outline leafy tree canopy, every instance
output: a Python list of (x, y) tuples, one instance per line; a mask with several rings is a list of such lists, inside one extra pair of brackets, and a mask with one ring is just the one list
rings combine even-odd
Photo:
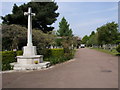
[(82, 43), (85, 44), (86, 44), (89, 39), (89, 38), (86, 34), (82, 39)]
[(118, 24), (117, 24), (114, 22), (110, 23), (108, 23), (98, 28), (97, 27), (98, 36), (98, 40), (99, 44), (113, 44), (117, 42), (115, 42), (118, 38)]
[[(26, 46), (27, 44), (27, 28), (23, 27), (22, 27), (19, 25), (13, 25), (15, 24), (9, 25), (4, 25), (6, 24), (2, 25), (2, 41), (3, 39), (2, 46), (3, 50), (11, 50), (16, 49), (21, 50), (23, 46)], [(38, 49), (36, 50), (40, 51), (38, 52), (42, 54), (45, 50), (45, 48), (52, 44), (53, 41), (54, 43), (54, 36), (52, 34), (48, 34), (41, 32), (43, 31), (37, 30), (34, 29), (33, 32), (33, 43), (36, 47), (37, 46)]]
[(32, 20), (33, 22), (33, 28), (36, 28), (42, 30), (44, 32), (52, 31), (55, 28), (49, 25), (51, 25), (58, 19), (56, 19), (59, 15), (60, 14), (55, 11), (59, 8), (58, 7), (57, 4), (54, 2), (29, 2), (29, 3), (21, 5), (22, 6), (16, 6), (18, 5), (14, 4), (12, 12), (12, 14), (9, 14), (3, 17), (2, 16), (3, 24), (16, 24), (24, 26), (28, 27), (27, 26), (27, 16), (24, 16), (24, 12), (27, 12), (28, 11), (28, 7), (31, 7), (32, 8), (32, 12), (36, 13), (36, 17), (35, 15)]
[(94, 35), (96, 34), (94, 33), (96, 32), (92, 31), (90, 37)]
[(93, 30), (90, 35), (90, 36), (85, 35), (82, 40), (82, 43), (84, 43), (88, 45), (89, 46), (96, 45), (98, 45), (102, 46), (104, 44), (119, 44), (120, 42), (120, 34), (118, 30), (118, 24), (114, 22), (110, 22), (112, 23), (108, 23), (98, 28), (97, 27), (97, 31), (96, 34)]

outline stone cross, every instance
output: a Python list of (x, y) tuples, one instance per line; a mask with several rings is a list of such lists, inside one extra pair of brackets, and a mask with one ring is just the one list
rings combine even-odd
[(27, 41), (27, 46), (33, 46), (32, 41), (32, 16), (35, 16), (35, 13), (32, 13), (31, 7), (29, 7), (28, 10), (28, 12), (24, 12), (24, 15), (28, 15), (28, 28)]

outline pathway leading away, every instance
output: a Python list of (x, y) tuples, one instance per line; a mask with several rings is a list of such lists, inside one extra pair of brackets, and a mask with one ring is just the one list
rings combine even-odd
[(67, 62), (63, 64), (56, 65), (56, 66), (47, 70), (38, 71), (26, 72), (18, 72), (8, 73), (4, 73), (2, 77), (3, 77), (3, 88), (117, 88), (118, 86), (118, 58), (117, 56), (113, 56), (105, 53), (99, 52), (98, 51), (86, 48), (83, 48), (78, 50), (75, 56), (75, 59), (71, 61)]

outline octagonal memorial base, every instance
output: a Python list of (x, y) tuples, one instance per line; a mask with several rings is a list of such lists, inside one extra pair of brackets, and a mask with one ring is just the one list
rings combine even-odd
[(17, 63), (22, 64), (35, 64), (35, 62), (40, 63), (44, 62), (43, 61), (43, 55), (38, 55), (30, 56), (26, 56), (22, 55), (24, 56), (17, 56)]
[(32, 64), (21, 64), (15, 63), (11, 63), (12, 65), (15, 64), (14, 65), (13, 69), (16, 70), (39, 70), (47, 68), (50, 66), (50, 62), (42, 62), (44, 63)]
[(43, 59), (43, 55), (35, 55), (33, 56), (17, 56), (17, 62), (15, 63), (11, 63), (11, 66), (13, 66), (13, 69), (16, 70), (37, 70), (45, 68), (48, 68), (50, 66), (50, 62), (44, 62)]

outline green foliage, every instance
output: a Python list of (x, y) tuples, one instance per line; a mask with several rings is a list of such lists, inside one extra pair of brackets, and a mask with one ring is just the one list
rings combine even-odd
[(61, 43), (62, 43), (62, 46), (64, 50), (64, 53), (69, 53), (70, 49), (70, 47), (72, 44), (72, 37), (63, 37), (63, 39)]
[(50, 56), (54, 57), (58, 57), (63, 55), (64, 54), (63, 49), (50, 49), (51, 56), (50, 54)]
[(120, 44), (120, 31), (118, 34), (117, 40), (115, 42), (116, 44)]
[(94, 35), (91, 34), (88, 41), (87, 42), (88, 47), (89, 46), (96, 45), (98, 44), (97, 37), (98, 39), (97, 35), (99, 34), (95, 33)]
[(69, 25), (65, 18), (63, 17), (60, 23), (59, 24), (59, 30), (57, 31), (57, 35), (60, 36), (73, 36), (72, 33), (72, 31), (69, 27)]
[[(49, 61), (52, 63), (50, 64), (55, 64), (59, 63), (72, 59), (74, 56), (75, 51), (73, 50), (70, 51), (70, 53), (64, 53), (64, 49), (47, 49), (47, 52), (44, 56), (44, 61)], [(12, 68), (10, 64), (11, 63), (16, 62), (16, 56), (22, 55), (24, 53), (21, 51), (2, 51), (4, 52), (0, 52), (1, 55), (2, 53), (2, 68), (3, 72), (5, 70), (11, 70)], [(34, 62), (37, 63), (37, 61)]]
[(115, 49), (120, 53), (120, 45), (118, 45), (119, 46)]
[(5, 70), (11, 70), (12, 69), (10, 63), (16, 62), (17, 60), (16, 61), (16, 56), (21, 55), (22, 55), (23, 52), (21, 51), (4, 51), (0, 52), (0, 53), (2, 56), (2, 68), (3, 72)]
[(72, 31), (73, 30), (69, 28), (70, 25), (68, 23), (64, 17), (63, 17), (61, 21), (60, 23), (59, 21), (59, 31), (58, 29), (57, 34), (58, 38), (56, 40), (56, 44), (63, 47), (64, 51), (64, 53), (68, 53), (72, 50), (69, 50), (75, 48), (73, 47), (78, 47), (78, 46), (80, 43), (80, 39), (77, 37), (73, 36)]
[(39, 54), (45, 55), (46, 54), (48, 50), (49, 49), (45, 47), (49, 47), (54, 41), (54, 36), (50, 34), (46, 34), (41, 32), (42, 31), (37, 30), (33, 30), (33, 43), (37, 48), (38, 54)]
[(47, 51), (45, 55), (44, 56), (45, 58), (54, 57), (58, 57), (63, 55), (64, 54), (63, 49), (47, 49)]
[(95, 33), (93, 30), (90, 35), (90, 37), (96, 34)]
[(82, 40), (82, 43), (87, 45), (88, 46), (96, 45), (97, 43), (97, 36), (98, 34), (93, 31), (92, 31), (90, 35), (90, 36), (85, 35)]
[[(22, 50), (23, 46), (26, 46), (27, 44), (27, 39), (26, 41), (27, 37), (27, 29), (24, 27), (22, 27), (18, 25), (2, 25), (2, 40), (3, 38), (2, 46), (3, 50), (11, 50), (15, 49)], [(46, 47), (50, 45), (54, 42), (54, 35), (50, 34), (46, 34), (39, 30), (37, 30), (33, 29), (32, 34), (33, 32), (33, 43), (36, 47), (37, 46), (38, 49), (36, 50), (40, 51), (38, 53), (40, 54), (44, 54), (45, 52)]]
[(56, 38), (55, 40), (56, 46), (61, 46), (62, 44), (61, 43), (63, 39), (61, 38)]
[(16, 57), (15, 59), (16, 55), (16, 52), (14, 51), (5, 51), (1, 52), (2, 54), (2, 68), (3, 72), (5, 70), (10, 70), (11, 68), (10, 63), (15, 62), (16, 62)]
[(107, 44), (119, 44), (120, 42), (120, 33), (118, 31), (118, 24), (114, 22), (110, 22), (112, 23), (108, 23), (98, 28), (97, 27), (97, 31), (96, 34), (93, 30), (90, 35), (91, 36), (87, 36), (87, 35), (83, 37), (82, 42), (83, 43), (88, 45), (86, 46), (91, 46), (95, 45), (100, 46), (102, 47), (103, 43), (104, 45)]
[(16, 25), (2, 25), (2, 49), (5, 50), (21, 49), (22, 49), (23, 46), (25, 46), (27, 41), (26, 42), (27, 36), (27, 29), (23, 27)]
[(36, 13), (36, 17), (35, 15), (32, 20), (33, 22), (33, 26), (31, 27), (36, 28), (38, 28), (44, 32), (52, 31), (55, 28), (49, 25), (51, 25), (58, 19), (56, 19), (59, 15), (59, 13), (56, 13), (56, 11), (58, 8), (57, 4), (54, 2), (29, 2), (29, 3), (18, 6), (15, 4), (14, 4), (12, 12), (12, 14), (9, 14), (3, 17), (2, 18), (4, 24), (16, 24), (24, 26), (28, 27), (27, 26), (27, 16), (24, 16), (24, 12), (27, 12), (28, 11), (28, 7), (31, 7), (33, 12)]
[(73, 58), (75, 52), (73, 51), (70, 52), (72, 53), (64, 53), (64, 49), (50, 49), (49, 48), (48, 53), (44, 58), (45, 61), (50, 61), (52, 65), (53, 64), (56, 64), (61, 63), (65, 61), (69, 60)]
[(69, 45), (73, 45), (72, 46), (71, 50), (72, 49), (76, 48), (74, 47), (79, 48), (80, 44), (82, 43), (81, 38), (77, 36), (73, 36), (71, 39), (71, 43), (70, 41), (71, 44)]
[(17, 51), (16, 54), (17, 52), (17, 56), (23, 55), (23, 51)]
[(92, 48), (90, 49), (95, 49), (95, 50), (103, 52), (108, 54), (115, 55), (119, 55), (119, 53), (115, 50), (117, 49), (110, 50), (98, 48)]
[(89, 39), (89, 38), (86, 34), (82, 39), (82, 43), (85, 44), (87, 44), (87, 42)]
[(98, 37), (98, 43), (101, 44), (115, 44), (115, 43), (118, 38), (118, 24), (117, 24), (114, 22), (110, 23), (106, 23), (108, 24), (102, 26), (98, 28), (97, 27)]

